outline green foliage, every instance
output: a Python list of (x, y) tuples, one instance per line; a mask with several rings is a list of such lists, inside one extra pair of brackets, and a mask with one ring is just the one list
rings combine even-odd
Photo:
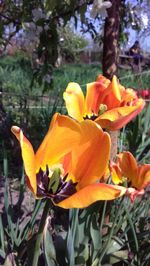
[(80, 50), (82, 50), (87, 46), (88, 42), (85, 38), (84, 38), (78, 33), (74, 32), (72, 26), (71, 28), (70, 24), (68, 24), (64, 27), (60, 27), (58, 30), (60, 38), (60, 54), (67, 60), (73, 61), (77, 62), (78, 60), (77, 55), (78, 55)]
[(147, 104), (147, 105), (144, 109), (141, 114), (140, 114), (132, 121), (126, 126), (125, 130), (122, 131), (122, 135), (121, 138), (123, 138), (124, 145), (125, 146), (120, 149), (126, 150), (129, 150), (134, 156), (139, 161), (143, 163), (147, 163), (149, 162), (150, 154), (150, 118), (149, 120), (150, 112), (150, 104)]
[[(101, 265), (120, 266), (130, 265), (137, 266), (149, 266), (149, 211), (150, 205), (149, 192), (145, 192), (143, 196), (132, 203), (125, 197), (114, 201), (106, 202), (98, 202), (82, 210), (75, 210), (65, 211), (55, 206), (51, 206), (47, 213), (48, 216), (45, 215), (46, 223), (43, 222), (44, 229), (40, 234), (40, 239), (38, 228), (42, 213), (45, 207), (44, 200), (34, 201), (32, 195), (28, 195), (31, 202), (31, 207), (26, 203), (24, 208), (24, 200), (27, 200), (27, 194), (22, 166), (22, 163), (16, 166), (11, 161), (13, 154), (17, 157), (18, 151), (16, 142), (11, 138), (12, 147), (6, 150), (6, 144), (4, 140), (1, 146), (2, 156), (1, 160), (2, 164), (1, 175), (5, 176), (4, 206), (4, 210), (0, 217), (0, 259), (4, 265), (31, 266), (31, 260), (33, 256), (36, 245), (36, 240), (39, 239), (38, 248), (37, 259), (39, 259), (39, 265), (62, 266), (68, 265), (89, 266), (97, 266)], [(26, 96), (26, 104), (17, 110), (8, 108), (6, 99), (4, 107), (12, 116), (14, 124), (21, 126), (32, 137), (30, 139), (36, 149), (46, 132), (48, 128), (52, 115), (57, 111), (64, 113), (66, 112), (62, 98), (62, 94), (67, 85), (71, 81), (78, 82), (85, 91), (85, 83), (94, 81), (96, 76), (101, 72), (99, 65), (85, 65), (78, 64), (74, 65), (67, 65), (55, 70), (54, 75), (54, 90), (42, 99), (37, 102), (37, 98)], [(148, 162), (149, 152), (149, 119), (150, 107), (148, 104), (143, 112), (132, 122), (122, 130), (120, 142), (120, 150), (130, 149), (139, 161)], [(126, 86), (130, 86), (131, 80), (124, 79), (122, 83)], [(8, 71), (18, 71), (19, 63), (17, 68), (12, 64)], [(18, 172), (21, 167), (21, 181), (18, 186)], [(17, 202), (13, 202), (13, 192), (17, 193)], [(13, 104), (20, 102), (15, 98), (11, 98)], [(14, 169), (17, 174), (17, 182), (13, 177)], [(134, 84), (138, 89), (138, 82), (134, 77)], [(142, 76), (143, 84), (146, 82), (146, 78)], [(7, 84), (8, 77), (2, 83)], [(17, 89), (21, 94), (21, 85)], [(5, 86), (5, 90), (9, 92), (9, 87)], [(37, 93), (41, 94), (41, 87)], [(32, 95), (36, 94), (33, 88)], [(5, 71), (8, 66), (4, 66)], [(1, 64), (5, 64), (5, 60)]]
[[(31, 91), (31, 82), (33, 74), (32, 72), (31, 65), (29, 58), (26, 55), (22, 54), (17, 54), (13, 56), (6, 56), (1, 58), (0, 63), (0, 82), (2, 91), (7, 92), (16, 93), (22, 95), (27, 94), (25, 95), (29, 95)], [(37, 89), (39, 88), (34, 88), (34, 92), (39, 90)]]
[(89, 65), (83, 64), (70, 64), (62, 66), (60, 68), (55, 70), (54, 73), (54, 88), (59, 88), (63, 93), (66, 88), (69, 82), (75, 82), (79, 83), (83, 90), (85, 90), (86, 84), (92, 81), (94, 81), (96, 76), (101, 73), (101, 66), (98, 64), (93, 64)]
[[(25, 92), (28, 95), (41, 95), (43, 91), (43, 84), (41, 79), (40, 85), (35, 82), (33, 84), (32, 91), (31, 89), (31, 85), (34, 73), (32, 69), (30, 59), (26, 55), (22, 54), (17, 54), (14, 56), (6, 56), (1, 58), (0, 63), (0, 77), (1, 87), (7, 92), (14, 92), (20, 95), (24, 95)], [(60, 91), (64, 91), (64, 90), (69, 82), (78, 82), (81, 86), (87, 83), (95, 80), (96, 76), (102, 72), (100, 64), (95, 63), (89, 65), (87, 64), (77, 63), (79, 64), (73, 64), (63, 65), (56, 69), (53, 69), (53, 86), (54, 94)], [(123, 70), (119, 70), (118, 76), (122, 84), (126, 87), (137, 89), (144, 89), (149, 88), (150, 76), (148, 72), (139, 74), (140, 75), (134, 75), (131, 71)], [(50, 89), (49, 85), (47, 92), (48, 93)], [(42, 76), (47, 72), (43, 72)], [(84, 79), (84, 84), (82, 83)]]
[[(28, 213), (25, 209), (24, 200), (27, 195), (24, 184), (24, 174), (22, 174), (20, 185), (16, 182), (17, 187), (15, 189), (15, 184), (13, 181), (12, 185), (7, 177), (8, 170), (5, 162), (4, 169), (5, 180), (4, 199), (4, 212), (0, 214), (0, 226), (1, 230), (0, 239), (0, 262), (7, 266), (8, 265), (23, 265), (22, 259), (24, 258), (24, 254), (27, 252), (28, 246), (28, 241), (30, 237), (34, 232), (34, 228), (37, 222), (37, 216), (42, 206), (42, 202), (40, 201), (34, 203), (34, 200), (32, 200), (32, 205), (33, 211), (32, 213), (29, 205), (26, 200), (26, 204), (28, 205)], [(17, 194), (16, 201), (14, 203), (14, 198)], [(6, 162), (8, 157), (5, 157)]]
[[(0, 80), (1, 88), (6, 92), (14, 92), (20, 95), (25, 95), (29, 96), (30, 95), (34, 96), (38, 95), (42, 95), (44, 87), (42, 82), (41, 75), (39, 76), (41, 80), (40, 85), (35, 82), (34, 81), (32, 89), (31, 85), (33, 78), (34, 73), (31, 67), (30, 60), (25, 55), (21, 54), (17, 54), (14, 56), (9, 56), (1, 58), (0, 63)], [(63, 92), (69, 82), (76, 82), (80, 84), (80, 86), (84, 85), (87, 83), (95, 80), (96, 76), (102, 73), (101, 64), (94, 63), (92, 64), (87, 64), (78, 63), (74, 64), (69, 64), (63, 65), (56, 69), (53, 69), (53, 93), (54, 95), (58, 93), (59, 90)], [(140, 75), (135, 75), (130, 71), (119, 70), (118, 76), (122, 84), (126, 87), (137, 89), (144, 89), (149, 88), (150, 76), (148, 72), (139, 74)], [(47, 93), (50, 91), (50, 86), (48, 86)], [(44, 71), (42, 75), (46, 75)]]
[(7, 56), (9, 55), (1, 57), (0, 64), (1, 67), (4, 68), (8, 68), (10, 70), (14, 69), (15, 71), (18, 67), (27, 72), (28, 75), (32, 74), (31, 73), (31, 66), (28, 55), (22, 52), (18, 52), (16, 53), (12, 56)]
[(135, 74), (130, 70), (129, 71), (120, 69), (118, 72), (118, 77), (119, 77), (122, 84), (127, 88), (132, 88), (137, 90), (140, 89), (144, 89), (148, 88), (149, 89), (150, 80), (150, 76), (149, 71), (147, 71)]
[[(28, 58), (27, 58), (22, 55), (11, 56), (13, 57), (8, 56), (3, 58), (0, 62), (0, 81), (1, 87), (4, 92), (8, 92), (15, 93), (23, 97), (27, 96), (34, 96), (43, 94), (44, 88), (41, 76), (45, 75), (46, 72), (39, 76), (39, 84), (35, 81), (32, 83), (34, 77), (34, 73), (31, 67), (31, 64)], [(81, 85), (84, 85), (92, 80), (94, 81), (96, 76), (101, 72), (101, 68), (99, 64), (83, 65), (85, 64), (71, 64), (67, 65), (64, 65), (59, 68), (54, 69), (53, 78), (53, 95), (58, 94), (59, 91), (64, 91), (68, 83), (72, 81), (77, 82)], [(48, 85), (47, 92), (48, 94), (50, 90), (50, 85)], [(82, 83), (84, 79), (84, 84)]]
[[(46, 224), (44, 226), (44, 215), (41, 219), (44, 230), (39, 232), (35, 229), (40, 216), (39, 215), (40, 210), (46, 207), (39, 201), (32, 205), (34, 210), (30, 220), (27, 219), (28, 215), (27, 209), (24, 214), (22, 207), (24, 194), (24, 183), (21, 183), (19, 200), (15, 206), (9, 203), (8, 194), (5, 192), (5, 208), (7, 220), (4, 225), (4, 219), (0, 215), (0, 224), (1, 228), (0, 239), (0, 258), (6, 263), (9, 259), (12, 266), (12, 256), (16, 265), (29, 265), (29, 260), (31, 265), (31, 258), (33, 255), (36, 237), (38, 245), (43, 237), (42, 244), (40, 250), (41, 254), (39, 260), (42, 265), (57, 265), (61, 266), (68, 265), (90, 265), (95, 266), (108, 264), (112, 266), (119, 262), (119, 266), (130, 265), (148, 266), (149, 256), (149, 250), (148, 245), (149, 237), (149, 224), (147, 219), (150, 205), (150, 202), (146, 195), (142, 199), (136, 200), (133, 205), (126, 197), (121, 199), (107, 203), (107, 208), (105, 202), (98, 202), (83, 210), (70, 210), (68, 221), (68, 216), (64, 216), (64, 222), (69, 224), (69, 228), (64, 228), (63, 226), (53, 222), (53, 210), (50, 211)], [(17, 220), (14, 220), (14, 208), (22, 216), (15, 216)], [(55, 208), (54, 211), (59, 215), (59, 209)], [(6, 191), (8, 191), (8, 184), (6, 180)], [(46, 213), (45, 220), (48, 215)], [(38, 235), (40, 232), (40, 239)]]
[[(76, 0), (72, 1), (65, 1), (67, 0), (59, 1), (48, 0), (42, 1), (43, 0), (35, 1), (36, 0), (28, 1), (22, 1), (18, 2), (6, 0), (1, 4), (0, 14), (1, 12), (0, 35), (0, 41), (3, 45), (7, 46), (14, 36), (16, 42), (13, 48), (21, 47), (22, 48), (31, 54), (35, 49), (37, 56), (41, 63), (40, 68), (35, 70), (34, 77), (39, 82), (45, 83), (45, 75), (49, 74), (50, 78), (49, 82), (46, 82), (50, 85), (52, 81), (52, 73), (49, 73), (49, 66), (54, 67), (58, 57), (59, 45), (59, 34), (58, 27), (61, 25), (63, 28), (71, 18), (74, 18), (75, 25), (77, 26), (78, 18), (79, 18), (78, 14), (81, 16), (82, 22), (85, 20), (85, 14), (88, 5), (93, 3), (85, 0), (81, 2)], [(5, 33), (9, 26), (14, 28), (6, 33)], [(20, 32), (22, 36), (20, 41), (19, 37)]]

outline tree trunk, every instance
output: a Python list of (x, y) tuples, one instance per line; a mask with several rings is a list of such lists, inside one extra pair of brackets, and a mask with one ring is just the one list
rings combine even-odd
[(105, 21), (104, 32), (104, 38), (103, 57), (103, 67), (102, 65), (103, 71), (103, 75), (106, 77), (111, 80), (113, 76), (113, 75), (117, 74), (117, 68), (118, 48), (118, 44), (119, 30), (120, 16), (119, 12), (120, 10), (121, 0), (111, 0), (112, 6), (108, 9), (107, 10), (108, 16)]

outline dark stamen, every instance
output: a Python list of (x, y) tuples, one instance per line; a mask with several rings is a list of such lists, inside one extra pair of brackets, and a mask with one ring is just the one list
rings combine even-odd
[[(50, 179), (49, 176), (49, 170), (47, 165), (46, 170), (47, 171), (42, 171), (42, 169), (41, 168), (36, 176), (37, 178), (37, 196), (40, 197), (51, 198), (56, 203), (58, 203), (63, 200), (74, 194), (76, 191), (76, 187), (77, 183), (73, 183), (72, 180), (66, 181), (68, 174), (66, 174), (62, 180), (61, 176), (57, 176), (56, 181), (54, 176), (53, 175)], [(52, 179), (52, 177), (55, 179), (53, 181)]]
[(92, 115), (89, 116), (89, 115), (84, 116), (84, 120), (93, 120), (94, 121), (98, 116), (96, 114), (92, 114)]

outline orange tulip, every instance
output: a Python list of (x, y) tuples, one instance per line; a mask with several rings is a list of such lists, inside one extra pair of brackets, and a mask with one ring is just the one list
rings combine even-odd
[(20, 143), (27, 179), (27, 184), (37, 198), (50, 198), (53, 202), (55, 204), (63, 208), (83, 208), (88, 206), (98, 200), (112, 200), (126, 193), (126, 189), (119, 186), (114, 186), (99, 182), (106, 170), (109, 158), (110, 148), (110, 138), (108, 134), (101, 129), (94, 121), (86, 120), (80, 123), (66, 116), (55, 114), (50, 125), (48, 132), (36, 153), (35, 154), (33, 148), (29, 140), (24, 135), (22, 131), (19, 127), (13, 126), (12, 131), (19, 141)]
[(132, 187), (136, 189), (133, 193), (129, 193), (130, 195), (131, 200), (133, 200), (137, 197), (136, 196), (140, 195), (144, 193), (144, 188), (148, 185), (150, 184), (150, 164), (146, 164), (140, 165), (137, 164), (136, 160), (130, 152), (124, 152), (117, 155), (117, 159), (116, 163), (112, 162), (111, 161), (111, 166), (110, 166), (112, 174), (112, 179), (113, 183), (118, 184), (125, 182), (129, 183)]
[(114, 75), (112, 81), (108, 80), (108, 79), (101, 75), (100, 75), (95, 82), (89, 83), (86, 88), (87, 92), (85, 97), (78, 83), (69, 83), (63, 95), (69, 115), (79, 121), (83, 121), (83, 120), (88, 118), (94, 120), (103, 128), (111, 130), (117, 130), (121, 128), (125, 125), (131, 120), (144, 108), (145, 102), (143, 99), (137, 97), (136, 92), (131, 89), (126, 89), (120, 84)]

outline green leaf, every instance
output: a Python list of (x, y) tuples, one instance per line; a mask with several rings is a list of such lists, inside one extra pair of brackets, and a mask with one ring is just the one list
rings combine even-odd
[(128, 259), (128, 252), (129, 254), (128, 250), (119, 250), (121, 251), (117, 251), (112, 254), (111, 255), (109, 259), (109, 261), (111, 265), (117, 263), (121, 261), (124, 261)]
[(36, 200), (35, 203), (33, 211), (32, 216), (29, 222), (25, 227), (22, 233), (22, 237), (27, 240), (28, 240), (28, 236), (30, 232), (33, 228), (34, 225), (36, 221), (36, 218), (39, 212), (43, 206), (43, 201), (41, 200)]
[(4, 259), (6, 255), (4, 251), (0, 249), (0, 256)]
[(98, 252), (101, 248), (102, 241), (99, 228), (98, 225), (97, 218), (98, 220), (98, 214), (97, 216), (95, 212), (92, 216), (90, 228), (91, 237), (92, 241), (92, 258), (95, 259), (95, 257)]
[(75, 263), (78, 264), (85, 264), (89, 257), (89, 249), (90, 231), (90, 227), (91, 211), (90, 213), (88, 208), (84, 210), (83, 209), (79, 216), (79, 221), (77, 227), (74, 244), (75, 250)]
[[(3, 168), (4, 176), (7, 177), (8, 175), (8, 165), (7, 152), (4, 146), (3, 153)], [(3, 142), (2, 145), (4, 145)]]
[(75, 259), (75, 265), (85, 265), (85, 264), (89, 257), (89, 247), (88, 243), (81, 243), (78, 249), (78, 254)]
[(74, 244), (75, 236), (77, 233), (78, 218), (78, 214), (79, 210), (77, 209), (72, 209), (69, 211), (69, 215), (70, 225), (68, 230), (67, 241), (67, 251), (68, 255), (67, 253), (68, 259), (68, 265), (71, 266), (75, 264), (74, 261), (75, 263), (75, 257), (74, 252), (75, 254), (74, 248)]
[(4, 253), (5, 248), (4, 250), (4, 240), (5, 242), (4, 237), (4, 228), (2, 222), (2, 218), (0, 214), (0, 241), (1, 249)]
[(120, 250), (124, 245), (124, 244), (123, 240), (119, 239), (121, 238), (115, 237), (116, 238), (111, 240), (108, 248), (106, 254), (111, 254), (115, 252)]
[(55, 0), (48, 0), (45, 2), (45, 6), (46, 10), (51, 11), (53, 11), (57, 5), (57, 1)]
[(130, 214), (128, 209), (125, 205), (124, 203), (124, 208), (126, 212), (126, 216), (128, 220), (131, 230), (133, 238), (135, 245), (136, 250), (138, 253), (139, 248), (138, 241), (136, 233), (135, 225), (133, 224), (132, 217)]
[[(54, 266), (58, 265), (56, 263), (56, 253), (52, 238), (52, 237), (48, 229), (48, 228), (47, 224), (44, 229), (43, 243), (45, 256), (46, 261), (47, 265), (48, 266)], [(47, 221), (48, 223), (48, 220)]]

